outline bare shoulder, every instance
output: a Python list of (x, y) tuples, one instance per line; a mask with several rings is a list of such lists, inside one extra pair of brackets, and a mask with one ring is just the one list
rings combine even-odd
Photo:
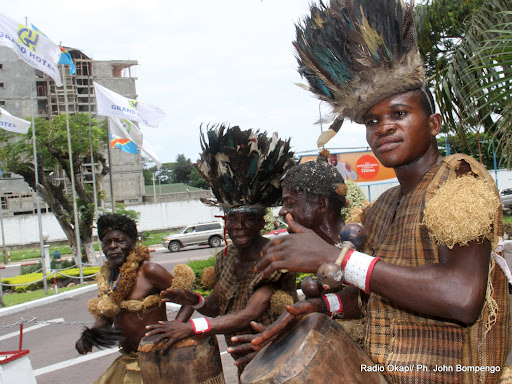
[(150, 281), (164, 279), (168, 278), (172, 279), (172, 275), (160, 264), (146, 260), (141, 263), (139, 270), (144, 276), (144, 277)]

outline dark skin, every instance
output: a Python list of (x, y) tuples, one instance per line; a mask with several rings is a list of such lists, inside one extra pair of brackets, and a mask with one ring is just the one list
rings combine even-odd
[[(209, 320), (211, 330), (206, 334), (221, 334), (235, 332), (248, 328), (251, 321), (258, 319), (269, 307), (273, 291), (269, 286), (263, 286), (254, 292), (244, 309), (221, 316), (219, 310), (219, 285), (216, 284), (211, 295), (205, 299), (205, 305), (197, 311), (205, 316), (214, 317)], [(243, 277), (259, 258), (259, 254), (268, 240), (259, 235), (264, 225), (263, 218), (258, 215), (237, 212), (227, 215), (226, 228), (230, 238), (238, 251), (238, 255), (235, 261), (235, 270), (238, 277)], [(146, 336), (159, 334), (155, 344), (167, 338), (166, 344), (162, 349), (162, 354), (175, 342), (194, 335), (192, 324), (188, 321), (195, 310), (190, 306), (199, 302), (199, 297), (196, 293), (186, 290), (168, 289), (160, 292), (165, 301), (177, 302), (183, 305), (178, 314), (175, 321), (168, 322), (160, 321), (156, 324), (146, 326)]]
[[(304, 192), (291, 190), (284, 188), (282, 193), (283, 203), (279, 215), (287, 218), (288, 222), (292, 224), (289, 229), (292, 234), (295, 230), (295, 224), (298, 223), (310, 229), (328, 244), (332, 245), (339, 242), (339, 233), (344, 224), (343, 219), (339, 210), (332, 209), (329, 199), (325, 196), (312, 195)], [(250, 325), (259, 333), (254, 335), (243, 335), (232, 337), (232, 341), (240, 344), (227, 349), (229, 353), (244, 353), (255, 351), (237, 360), (234, 365), (247, 364), (256, 354), (260, 350), (281, 332), (295, 324), (302, 313), (321, 312), (322, 299), (315, 298), (298, 302), (293, 306), (287, 306), (285, 312), (268, 329), (264, 326), (255, 322)], [(341, 295), (344, 308), (344, 318), (359, 318), (361, 314), (357, 304), (358, 294), (357, 289), (352, 287)]]
[[(471, 325), (477, 320), (484, 304), (488, 273), (488, 267), (491, 248), (489, 241), (485, 240), (481, 243), (474, 241), (464, 247), (456, 246), (452, 249), (443, 246), (439, 247), (439, 263), (418, 267), (406, 267), (393, 265), (380, 261), (375, 264), (370, 282), (371, 291), (403, 308), (430, 316), (438, 317), (465, 325)], [(441, 127), (441, 118), (439, 114), (428, 115), (424, 112), (417, 91), (411, 91), (386, 98), (369, 109), (364, 118), (367, 140), (372, 150), (382, 164), (395, 170), (399, 182), (404, 196), (411, 192), (426, 172), (436, 165), (440, 159), (435, 139)], [(293, 221), (291, 217), (286, 217), (294, 233), (283, 238), (278, 238), (269, 243), (262, 251), (261, 258), (255, 268), (265, 275), (275, 270), (285, 268), (296, 271), (315, 272), (321, 264), (335, 261), (339, 253), (338, 249), (328, 244), (312, 231)], [(298, 316), (307, 314), (319, 307), (314, 304), (296, 306), (292, 314)], [(268, 340), (284, 328), (277, 321), (266, 330), (262, 339)], [(258, 340), (252, 340), (253, 345), (258, 345)]]
[[(154, 323), (158, 321), (167, 319), (165, 303), (147, 312), (134, 312), (123, 310), (113, 318), (97, 318), (92, 327), (114, 327), (122, 329), (125, 337), (121, 344), (124, 350), (129, 353), (137, 351), (138, 346), (140, 341), (144, 335), (146, 325)], [(172, 284), (172, 275), (164, 268), (158, 264), (147, 261), (143, 261), (139, 266), (135, 283), (125, 300), (140, 300), (150, 295), (155, 294), (168, 287)], [(118, 277), (119, 269), (136, 245), (135, 239), (131, 239), (126, 233), (120, 230), (111, 230), (105, 234), (102, 240), (102, 249), (108, 261), (113, 264), (114, 272), (114, 281)], [(84, 349), (81, 338), (76, 342), (76, 347), (80, 354), (85, 354), (92, 351)]]

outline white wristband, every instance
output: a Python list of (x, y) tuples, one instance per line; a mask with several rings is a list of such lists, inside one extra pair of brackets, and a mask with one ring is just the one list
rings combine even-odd
[(195, 319), (191, 319), (189, 320), (192, 325), (194, 332), (194, 333), (199, 334), (210, 331), (211, 330), (209, 322), (207, 318), (197, 318)]
[(342, 303), (340, 298), (337, 294), (331, 293), (330, 293), (320, 296), (325, 300), (327, 308), (327, 312), (329, 316), (335, 313), (339, 313), (343, 311), (343, 308)]
[(344, 275), (345, 281), (361, 289), (369, 295), (370, 291), (369, 286), (371, 274), (374, 266), (380, 259), (360, 252), (354, 251), (345, 258), (342, 266), (345, 276)]
[(205, 303), (205, 300), (200, 293), (198, 293), (199, 297), (199, 299), (197, 303), (191, 306), (195, 309), (199, 309), (203, 307)]

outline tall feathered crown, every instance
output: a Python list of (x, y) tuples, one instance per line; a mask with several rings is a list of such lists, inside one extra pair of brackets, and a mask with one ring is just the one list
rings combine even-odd
[(299, 73), (308, 80), (309, 86), (299, 85), (313, 92), (318, 98), (331, 104), (336, 119), (328, 131), (319, 137), (318, 146), (322, 146), (337, 133), (345, 117), (360, 124), (365, 112), (379, 101), (389, 96), (422, 87), (425, 81), (425, 73), (422, 60), (418, 51), (412, 4), (407, 6), (402, 0), (331, 0), (328, 8), (321, 0), (319, 5), (311, 5), (310, 10), (311, 14), (296, 26), (296, 40), (294, 44), (299, 67)]
[(280, 181), (283, 175), (293, 164), (293, 154), (290, 150), (290, 140), (280, 140), (275, 132), (270, 139), (265, 133), (252, 130), (241, 130), (238, 126), (230, 127), (220, 124), (207, 127), (206, 137), (201, 126), (201, 143), (202, 151), (197, 166), (198, 171), (211, 187), (216, 200), (201, 199), (205, 204), (222, 207), (226, 213), (235, 210), (242, 211), (255, 210), (264, 214), (264, 209), (277, 204), (281, 198), (281, 185)]

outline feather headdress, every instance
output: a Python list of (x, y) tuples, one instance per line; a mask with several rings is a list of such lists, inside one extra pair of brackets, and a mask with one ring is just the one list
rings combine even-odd
[(238, 126), (230, 127), (221, 124), (207, 127), (205, 136), (201, 126), (201, 144), (202, 152), (197, 164), (197, 168), (202, 177), (208, 182), (216, 199), (201, 199), (205, 204), (222, 207), (226, 213), (234, 210), (241, 211), (257, 210), (259, 212), (264, 213), (265, 208), (276, 205), (281, 200), (281, 179), (284, 174), (293, 164), (293, 154), (290, 150), (290, 140), (280, 140), (275, 132), (270, 139), (265, 133), (252, 130), (241, 130)]
[(425, 81), (425, 73), (422, 60), (418, 51), (412, 4), (407, 6), (402, 0), (331, 0), (328, 8), (321, 0), (319, 5), (311, 5), (310, 10), (311, 14), (296, 26), (296, 40), (294, 44), (299, 67), (298, 71), (308, 81), (309, 86), (298, 84), (314, 93), (320, 100), (327, 101), (332, 106), (335, 120), (330, 129), (319, 138), (318, 146), (322, 146), (336, 134), (345, 118), (361, 124), (365, 112), (379, 101), (389, 96), (422, 87)]

